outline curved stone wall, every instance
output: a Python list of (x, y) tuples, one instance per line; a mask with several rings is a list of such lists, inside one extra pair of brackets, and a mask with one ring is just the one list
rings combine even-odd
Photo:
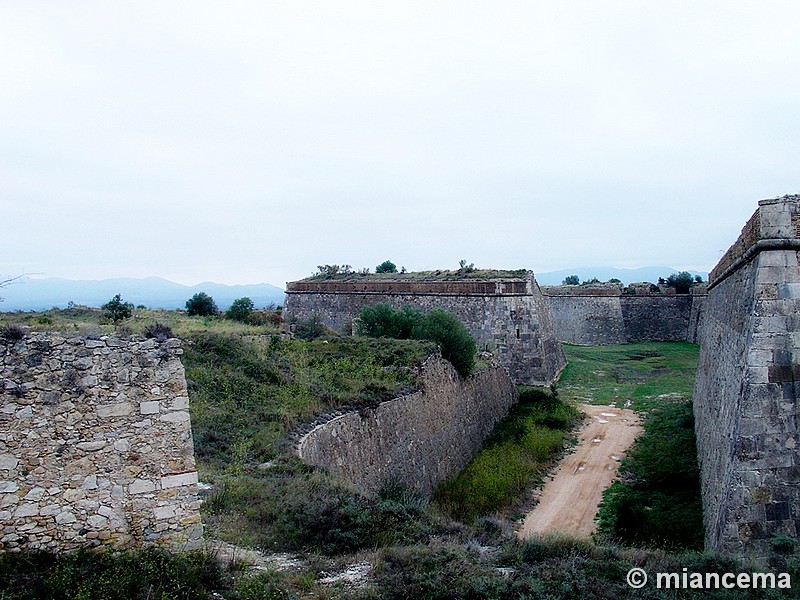
[(437, 483), (456, 474), (465, 467), (477, 452), (497, 421), (505, 416), (518, 399), (516, 388), (502, 367), (493, 367), (463, 380), (448, 362), (434, 355), (424, 364), (420, 375), (423, 386), (421, 391), (393, 400), (380, 403), (377, 407), (344, 414), (318, 426), (301, 438), (297, 445), (297, 454), (308, 463), (325, 468), (351, 482), (363, 493), (373, 496), (386, 480), (395, 479), (426, 495), (431, 494)]

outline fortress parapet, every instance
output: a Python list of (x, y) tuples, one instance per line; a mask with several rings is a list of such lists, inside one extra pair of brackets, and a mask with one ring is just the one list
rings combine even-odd
[(375, 276), (354, 275), (329, 279), (308, 279), (287, 284), (285, 312), (288, 318), (307, 319), (316, 316), (329, 327), (342, 333), (352, 333), (354, 321), (362, 307), (385, 303), (396, 308), (408, 305), (426, 312), (436, 308), (444, 309), (458, 316), (476, 340), (480, 348), (493, 352), (515, 382), (532, 385), (548, 385), (556, 380), (565, 363), (564, 354), (554, 332), (550, 312), (532, 272), (520, 271), (508, 275), (459, 277), (447, 272), (426, 276), (416, 273)]

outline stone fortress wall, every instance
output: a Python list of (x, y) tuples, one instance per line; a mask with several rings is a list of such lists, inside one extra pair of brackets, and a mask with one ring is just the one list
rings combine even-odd
[(555, 335), (562, 342), (580, 345), (606, 345), (653, 341), (685, 341), (696, 342), (699, 320), (705, 294), (696, 292), (694, 287), (691, 294), (623, 294), (621, 287), (613, 285), (593, 286), (574, 286), (542, 286), (542, 293), (550, 309)]
[(800, 195), (763, 201), (734, 244), (709, 276), (709, 289), (698, 335), (701, 347), (694, 402), (707, 549), (765, 561), (771, 554), (771, 542), (777, 534), (800, 538), (800, 441), (798, 401), (800, 382)]
[(353, 322), (362, 307), (382, 303), (398, 308), (408, 304), (424, 311), (440, 308), (455, 314), (465, 325), (480, 347), (494, 352), (515, 382), (533, 385), (548, 385), (556, 380), (566, 363), (560, 344), (554, 335), (550, 313), (532, 273), (528, 272), (526, 277), (488, 280), (472, 279), (419, 281), (360, 279), (351, 281), (329, 280), (306, 280), (288, 283), (284, 311), (287, 318), (307, 319), (316, 315), (328, 326), (337, 331), (351, 332)]
[(68, 550), (100, 544), (118, 548), (138, 547), (144, 544), (158, 544), (176, 550), (200, 547), (202, 532), (186, 384), (179, 339), (135, 341), (111, 337), (93, 339), (35, 332), (19, 340), (0, 339), (0, 549)]
[(504, 369), (497, 366), (462, 379), (451, 365), (438, 355), (432, 355), (423, 366), (420, 375), (422, 390), (397, 399), (380, 403), (377, 407), (343, 414), (316, 427), (300, 439), (296, 447), (298, 455), (308, 463), (326, 468), (352, 482), (363, 493), (373, 496), (388, 479), (398, 480), (425, 495), (431, 495), (437, 483), (455, 475), (466, 466), (477, 452), (497, 421), (505, 417), (518, 398), (516, 388)]

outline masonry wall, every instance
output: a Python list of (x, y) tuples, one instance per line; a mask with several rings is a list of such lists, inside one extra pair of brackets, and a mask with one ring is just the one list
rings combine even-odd
[(345, 414), (317, 427), (301, 439), (296, 450), (306, 462), (326, 468), (352, 482), (365, 494), (373, 496), (387, 479), (398, 479), (413, 489), (427, 495), (432, 493), (437, 483), (456, 474), (465, 467), (479, 449), (496, 422), (505, 416), (518, 399), (514, 384), (502, 368), (495, 367), (462, 380), (448, 362), (435, 355), (426, 362), (421, 372), (423, 389), (419, 392), (380, 404), (375, 408)]
[(507, 368), (512, 379), (517, 382), (534, 385), (548, 385), (556, 380), (566, 363), (562, 349), (553, 332), (553, 325), (548, 307), (531, 275), (529, 280), (499, 281), (366, 282), (314, 281), (288, 283), (284, 312), (288, 318), (306, 319), (316, 315), (328, 326), (337, 331), (351, 333), (353, 322), (362, 307), (382, 303), (398, 308), (408, 304), (426, 312), (438, 307), (458, 316), (482, 348), (495, 352), (501, 364)]
[(130, 341), (112, 337), (93, 339), (36, 333), (19, 340), (0, 339), (0, 549), (18, 548), (64, 550), (103, 544), (119, 549), (155, 543), (176, 550), (199, 547), (202, 533), (186, 385), (179, 341)]
[(703, 295), (679, 295), (649, 294), (625, 295), (618, 289), (584, 289), (567, 286), (543, 287), (543, 296), (550, 309), (555, 335), (562, 342), (581, 345), (606, 345), (653, 341), (695, 341), (698, 322)]
[(798, 396), (800, 392), (800, 278), (798, 230), (800, 197), (763, 201), (737, 241), (712, 272), (699, 333), (701, 349), (694, 401), (707, 548), (761, 561), (767, 561), (772, 553), (771, 540), (777, 535), (787, 535), (797, 540), (800, 533), (800, 473)]

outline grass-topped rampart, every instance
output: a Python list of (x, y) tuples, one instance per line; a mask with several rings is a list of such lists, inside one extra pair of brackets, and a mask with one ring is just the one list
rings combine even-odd
[(476, 269), (470, 270), (459, 269), (455, 270), (436, 270), (382, 273), (360, 272), (350, 270), (342, 272), (329, 270), (324, 270), (301, 280), (302, 281), (355, 281), (359, 282), (370, 281), (453, 281), (466, 279), (471, 280), (495, 280), (526, 279), (528, 271), (524, 269), (509, 270), (497, 269)]

